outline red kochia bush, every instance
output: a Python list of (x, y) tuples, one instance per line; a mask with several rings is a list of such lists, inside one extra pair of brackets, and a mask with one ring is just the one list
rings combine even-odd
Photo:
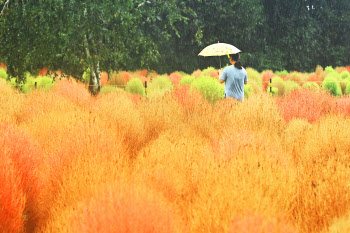
[(262, 74), (263, 86), (263, 90), (266, 91), (267, 87), (269, 84), (270, 79), (271, 79), (275, 76), (273, 72), (268, 70), (266, 72), (265, 70)]
[(335, 111), (335, 103), (333, 98), (328, 92), (322, 91), (318, 91), (307, 89), (301, 89), (293, 92), (284, 97), (277, 99), (277, 102), (282, 114), (282, 115), (287, 122), (292, 120), (294, 118), (302, 118), (307, 119), (311, 123), (316, 121), (327, 114)]
[(346, 116), (350, 116), (350, 96), (346, 96), (341, 98), (336, 98), (335, 100), (336, 104), (337, 112)]
[(176, 230), (176, 218), (173, 212), (167, 203), (158, 195), (151, 193), (144, 187), (143, 190), (132, 188), (127, 189), (129, 190), (122, 190), (119, 188), (111, 188), (89, 202), (86, 203), (85, 207), (82, 207), (82, 213), (78, 214), (76, 219), (73, 219), (73, 227), (74, 232), (94, 233), (98, 232), (111, 233), (115, 232), (122, 233), (165, 233), (180, 232)]
[(40, 154), (40, 149), (31, 139), (31, 138), (13, 126), (4, 124), (0, 124), (0, 153), (2, 157), (9, 158), (13, 165), (15, 170), (18, 174), (20, 179), (19, 186), (26, 196), (26, 203), (24, 212), (27, 217), (27, 225), (28, 229), (33, 229), (39, 220), (40, 222), (40, 197), (42, 193), (43, 187), (42, 177), (45, 176), (40, 174), (43, 170)]
[(174, 85), (176, 87), (178, 86), (182, 77), (182, 75), (181, 74), (177, 72), (174, 72), (170, 74), (169, 77), (170, 80)]
[(0, 158), (0, 232), (13, 233), (17, 233), (23, 231), (24, 222), (23, 213), (25, 205), (25, 197), (21, 189), (20, 184), (21, 180), (18, 173), (14, 168), (11, 160), (4, 152), (4, 147), (1, 147)]
[(76, 82), (72, 80), (63, 79), (59, 81), (58, 82), (58, 83), (53, 90), (53, 92), (57, 93), (63, 96), (67, 97), (72, 101), (78, 104), (82, 105), (87, 102), (90, 98), (90, 95), (86, 87), (82, 84), (76, 83)]
[(191, 88), (187, 86), (183, 86), (180, 88), (178, 88), (174, 90), (172, 94), (173, 96), (184, 109), (186, 113), (192, 111), (203, 102), (203, 98), (202, 95), (195, 90), (191, 90)]

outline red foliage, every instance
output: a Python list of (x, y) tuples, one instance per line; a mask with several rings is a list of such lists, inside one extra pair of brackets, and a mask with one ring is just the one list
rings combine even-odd
[(238, 217), (233, 220), (233, 224), (232, 224), (230, 232), (233, 233), (239, 232), (242, 233), (280, 233), (280, 232), (287, 233), (297, 233), (298, 231), (292, 227), (284, 220), (274, 219), (270, 219), (260, 216), (247, 216), (243, 218), (239, 217)]
[(219, 76), (219, 72), (215, 71), (211, 71), (210, 70), (209, 75), (214, 78), (218, 78)]
[(199, 69), (195, 71), (192, 73), (192, 77), (193, 76), (197, 78), (201, 75), (202, 71)]
[(346, 68), (349, 73), (350, 71), (350, 66), (347, 66)]
[(286, 96), (277, 99), (277, 102), (282, 114), (282, 115), (287, 122), (292, 120), (294, 118), (302, 118), (307, 119), (310, 123), (316, 121), (327, 114), (335, 110), (335, 103), (332, 96), (328, 93), (324, 91), (318, 91), (306, 89), (301, 89), (290, 93)]
[(91, 96), (88, 91), (86, 87), (82, 84), (77, 83), (72, 80), (63, 79), (59, 81), (58, 80), (57, 84), (52, 91), (66, 97), (76, 103), (81, 105), (85, 103), (89, 100)]
[(338, 113), (342, 114), (346, 116), (350, 116), (350, 96), (345, 96), (347, 97), (337, 98), (335, 100), (336, 104), (337, 112)]
[(182, 75), (181, 74), (177, 72), (174, 72), (170, 74), (169, 77), (170, 81), (174, 84), (175, 87), (179, 87), (178, 86), (182, 77)]
[(316, 73), (311, 73), (307, 79), (305, 80), (308, 82), (315, 82), (319, 84), (319, 85), (321, 84), (321, 80), (319, 78)]
[(25, 204), (25, 197), (21, 189), (21, 180), (18, 174), (13, 166), (10, 158), (4, 152), (5, 147), (1, 144), (0, 163), (0, 232), (13, 233), (23, 232), (24, 223), (23, 220), (23, 215)]
[(43, 69), (39, 71), (38, 75), (41, 76), (46, 76), (48, 72), (48, 69), (47, 68), (43, 68)]
[[(1, 61), (0, 68), (4, 68), (7, 72), (7, 66), (2, 62)], [(350, 72), (350, 71), (349, 70), (349, 72)]]
[(200, 105), (203, 101), (203, 99), (202, 95), (194, 90), (191, 90), (191, 88), (187, 86), (183, 86), (180, 88), (176, 88), (173, 92), (172, 94), (174, 98), (178, 101), (180, 105), (184, 108), (185, 112), (189, 112), (193, 111), (196, 107), (196, 106)]
[(26, 195), (27, 202), (24, 210), (30, 225), (28, 228), (33, 229), (39, 218), (38, 214), (40, 206), (39, 199), (43, 189), (43, 182), (41, 173), (43, 168), (40, 156), (40, 149), (31, 139), (22, 132), (10, 125), (0, 124), (0, 142), (1, 154), (11, 160), (16, 171), (19, 174), (20, 180), (19, 186)]
[(262, 74), (263, 86), (263, 90), (266, 91), (267, 87), (269, 84), (270, 79), (271, 79), (275, 76), (273, 72), (271, 71), (264, 71)]
[(92, 233), (99, 232), (110, 233), (114, 232), (123, 233), (131, 232), (148, 233), (166, 233), (177, 232), (176, 229), (175, 216), (172, 210), (167, 206), (165, 202), (160, 200), (156, 195), (152, 195), (144, 190), (142, 194), (134, 189), (132, 188), (129, 190), (116, 190), (112, 189), (107, 191), (90, 201), (82, 210), (82, 215), (77, 215), (73, 221), (74, 232), (79, 232)]
[(146, 69), (142, 69), (144, 70), (141, 70), (140, 74), (142, 74), (140, 75), (146, 77), (148, 71)]
[(103, 86), (107, 84), (108, 80), (108, 73), (106, 72), (102, 72), (101, 75), (101, 85)]

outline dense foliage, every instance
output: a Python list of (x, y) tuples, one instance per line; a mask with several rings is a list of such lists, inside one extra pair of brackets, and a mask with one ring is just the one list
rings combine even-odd
[[(158, 76), (151, 81), (162, 88), (160, 94), (146, 98), (118, 90), (92, 97), (84, 84), (69, 80), (58, 80), (51, 90), (35, 90), (27, 94), (20, 94), (4, 80), (0, 80), (0, 231), (13, 233), (92, 232), (116, 232), (141, 233), (166, 232), (187, 233), (198, 232), (317, 233), (348, 232), (343, 228), (349, 224), (350, 202), (349, 198), (350, 120), (350, 96), (336, 97), (325, 91), (301, 89), (282, 96), (272, 96), (264, 92), (253, 93), (242, 103), (228, 99), (221, 99), (213, 103), (194, 88), (183, 85), (166, 92), (162, 92), (171, 83), (167, 76)], [(207, 80), (215, 81), (212, 76), (199, 76), (193, 82), (200, 80), (205, 91)]]

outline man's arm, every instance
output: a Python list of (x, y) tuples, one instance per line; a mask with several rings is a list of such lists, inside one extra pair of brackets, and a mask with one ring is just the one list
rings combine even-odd
[(222, 79), (221, 79), (223, 71), (221, 70), (223, 69), (219, 69), (219, 83), (223, 83), (226, 81)]

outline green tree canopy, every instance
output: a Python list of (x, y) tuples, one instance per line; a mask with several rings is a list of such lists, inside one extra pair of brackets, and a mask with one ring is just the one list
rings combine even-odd
[(100, 71), (122, 68), (141, 67), (156, 61), (159, 56), (157, 41), (167, 39), (172, 31), (177, 33), (174, 23), (178, 21), (185, 21), (183, 14), (187, 10), (179, 6), (175, 0), (162, 1), (158, 0), (147, 1), (139, 0), (119, 0), (107, 1), (87, 0), (83, 1), (75, 0), (31, 0), (21, 1), (9, 0), (2, 6), (4, 9), (0, 19), (0, 50), (1, 58), (8, 67), (9, 74), (23, 80), (25, 71), (34, 72), (44, 67), (50, 70), (59, 70), (68, 75), (80, 78), (87, 67), (91, 69), (90, 86), (91, 92), (95, 94), (99, 92), (100, 86)]

